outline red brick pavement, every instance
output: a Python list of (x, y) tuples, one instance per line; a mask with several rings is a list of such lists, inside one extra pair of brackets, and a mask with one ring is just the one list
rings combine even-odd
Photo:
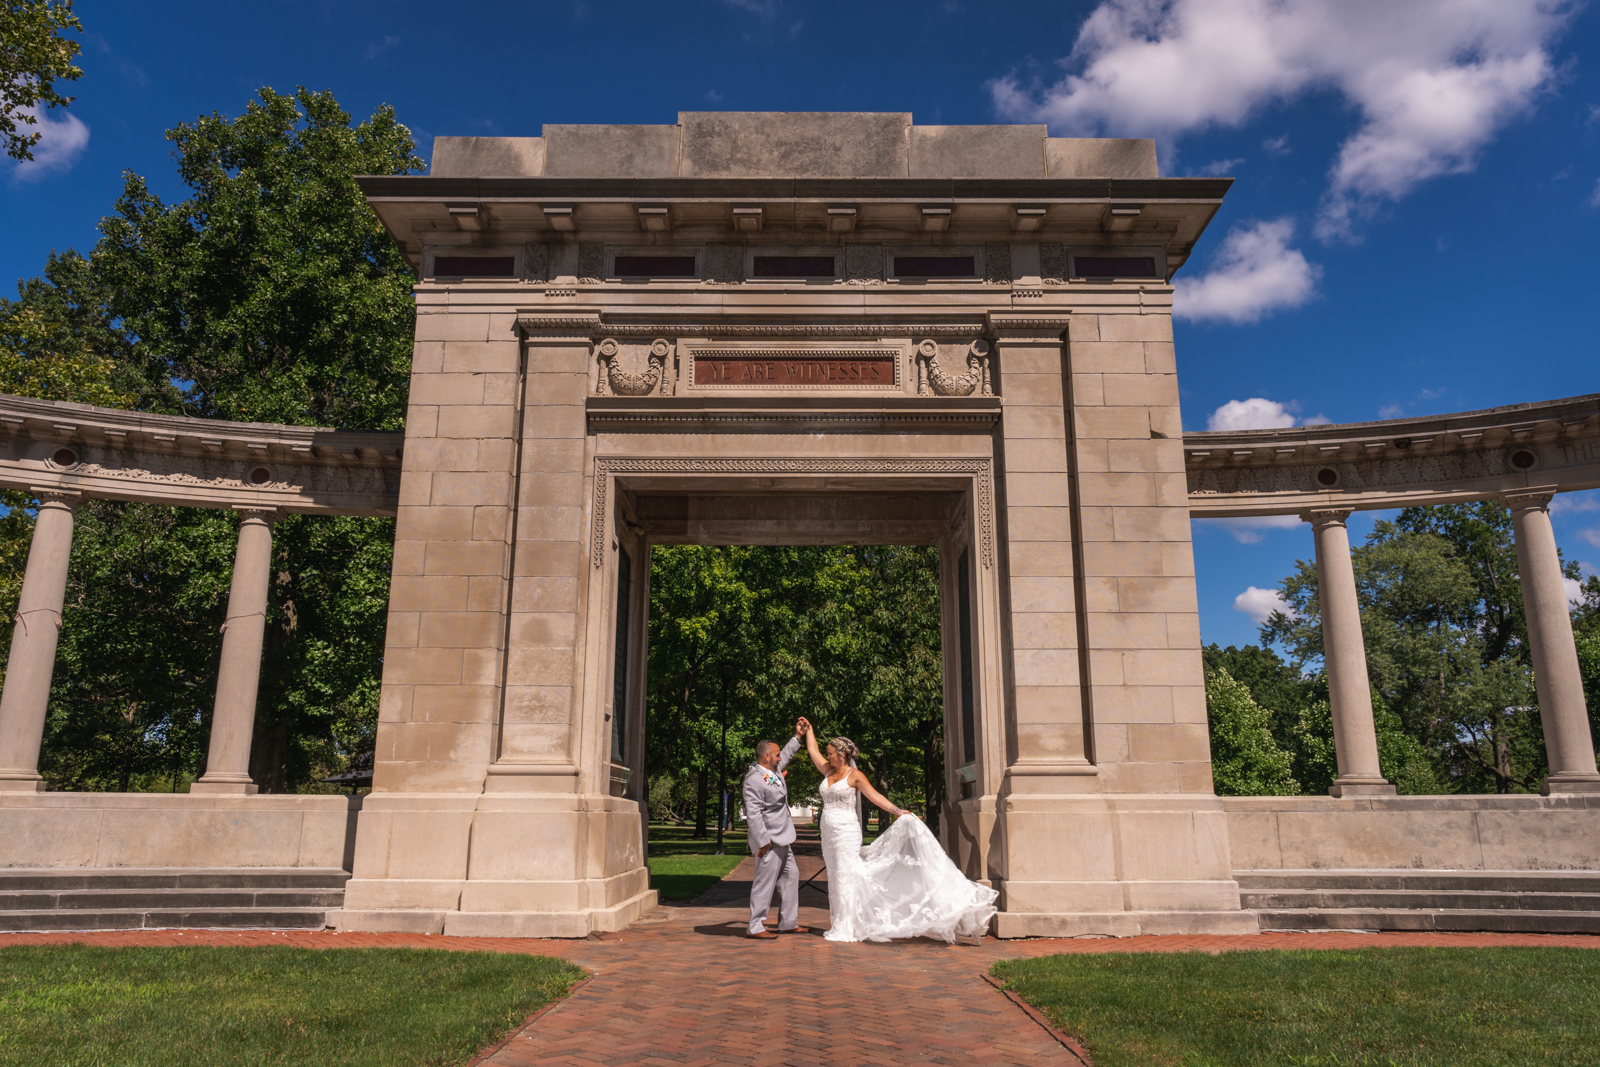
[[(0, 945), (78, 942), (109, 946), (285, 944), (300, 947), (409, 947), (544, 954), (570, 959), (596, 977), (479, 1061), (487, 1067), (752, 1065), (1055, 1064), (1080, 1067), (1080, 1061), (981, 977), (996, 960), (1062, 953), (1155, 952), (1418, 946), (1555, 946), (1600, 948), (1600, 936), (1413, 933), (1283, 933), (1252, 936), (1194, 936), (1012, 941), (985, 940), (981, 946), (952, 946), (926, 941), (879, 944), (828, 944), (818, 931), (762, 942), (743, 939), (751, 863), (747, 862), (691, 906), (663, 906), (623, 932), (584, 941), (445, 937), (408, 934), (342, 934), (306, 931), (131, 931), (0, 935)], [(826, 897), (813, 888), (802, 893), (802, 924), (826, 927)], [(802, 879), (814, 873), (821, 860), (801, 855)]]

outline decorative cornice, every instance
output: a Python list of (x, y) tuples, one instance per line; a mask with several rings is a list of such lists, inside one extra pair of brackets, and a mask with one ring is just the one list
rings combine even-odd
[(988, 327), (995, 334), (1002, 338), (1009, 334), (1019, 334), (1046, 335), (1058, 337), (1066, 332), (1070, 323), (1070, 315), (1066, 313), (1047, 315), (1041, 315), (1036, 312), (1018, 313), (1003, 311), (991, 311), (986, 314)]
[(967, 475), (974, 478), (974, 497), (981, 561), (986, 570), (995, 564), (993, 461), (987, 458), (956, 459), (922, 458), (770, 458), (724, 459), (627, 457), (596, 457), (595, 466), (594, 504), (591, 549), (593, 566), (600, 567), (604, 562), (609, 521), (608, 504), (611, 478), (619, 474), (681, 474), (850, 476), (855, 475)]
[(617, 317), (597, 311), (576, 313), (564, 309), (560, 314), (525, 311), (519, 314), (517, 325), (524, 335), (547, 332), (593, 331), (594, 337), (637, 338), (643, 337), (776, 339), (847, 338), (871, 340), (884, 337), (923, 336), (958, 338), (976, 338), (985, 332), (985, 323), (975, 321), (938, 323), (906, 322), (801, 323), (653, 322), (613, 321)]

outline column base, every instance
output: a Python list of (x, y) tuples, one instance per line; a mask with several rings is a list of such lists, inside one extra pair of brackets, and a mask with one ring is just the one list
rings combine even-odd
[(202, 779), (191, 784), (189, 790), (190, 794), (217, 794), (254, 795), (259, 792), (259, 787), (252, 782), (207, 782)]
[(1392, 796), (1397, 795), (1397, 787), (1380, 777), (1351, 777), (1336, 778), (1329, 790), (1329, 795), (1335, 797), (1368, 796), (1366, 795)]
[(1579, 775), (1553, 775), (1546, 779), (1541, 787), (1541, 793), (1545, 795), (1575, 793), (1600, 793), (1600, 775), (1577, 774)]
[(31, 778), (15, 777), (10, 778), (0, 777), (0, 792), (10, 792), (41, 793), (46, 791), (46, 787), (42, 778), (36, 775)]

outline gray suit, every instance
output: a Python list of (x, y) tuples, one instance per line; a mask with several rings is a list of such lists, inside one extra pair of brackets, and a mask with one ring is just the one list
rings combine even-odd
[(775, 888), (780, 896), (779, 931), (794, 929), (798, 924), (798, 868), (792, 852), (795, 833), (786, 787), (782, 782), (782, 772), (800, 747), (800, 738), (793, 738), (781, 750), (777, 771), (779, 784), (771, 784), (760, 765), (750, 765), (743, 786), (743, 796), (750, 852), (755, 857), (762, 846), (772, 844), (765, 855), (758, 857), (752, 885), (749, 933), (762, 933)]

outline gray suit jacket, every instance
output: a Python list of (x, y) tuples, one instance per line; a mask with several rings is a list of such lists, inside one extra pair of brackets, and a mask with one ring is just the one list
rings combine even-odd
[[(759, 765), (753, 764), (749, 767), (743, 786), (743, 797), (750, 851), (753, 855), (765, 844), (789, 845), (795, 840), (795, 830), (789, 811), (789, 799), (785, 785), (774, 785), (769, 782)], [(781, 782), (782, 772), (799, 749), (801, 739), (793, 738), (781, 750), (777, 773)]]

